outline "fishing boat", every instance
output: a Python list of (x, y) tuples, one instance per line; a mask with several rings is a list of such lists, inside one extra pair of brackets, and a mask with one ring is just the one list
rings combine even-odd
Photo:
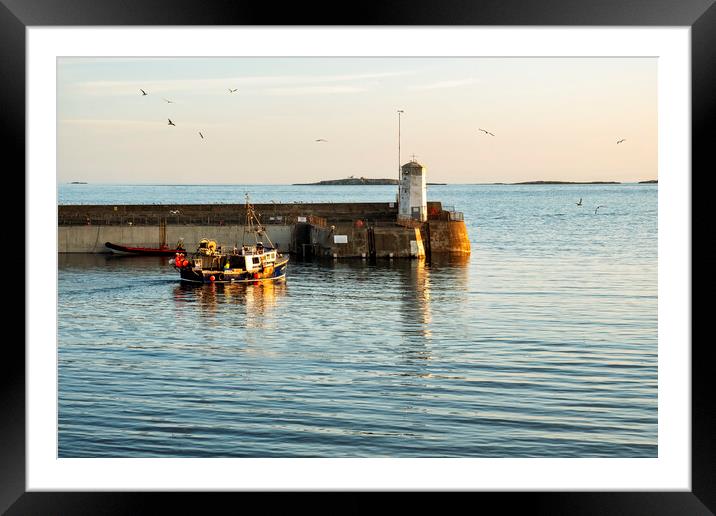
[(122, 245), (109, 242), (105, 242), (105, 246), (111, 250), (114, 254), (131, 255), (162, 256), (172, 256), (177, 254), (175, 253), (185, 253), (186, 251), (183, 246), (183, 241), (179, 241), (176, 246), (172, 248), (166, 245), (159, 245), (161, 246), (156, 248), (146, 247), (135, 247)]
[[(176, 252), (172, 265), (180, 274), (181, 281), (196, 283), (250, 283), (281, 280), (285, 278), (289, 258), (282, 255), (270, 240), (249, 201), (247, 194), (246, 209), (247, 219), (245, 223), (241, 247), (235, 245), (231, 251), (223, 252), (214, 240), (202, 239), (199, 244), (196, 253), (190, 256), (183, 252)], [(253, 233), (254, 243), (246, 244), (246, 232)], [(263, 237), (267, 240), (268, 244), (264, 244)]]

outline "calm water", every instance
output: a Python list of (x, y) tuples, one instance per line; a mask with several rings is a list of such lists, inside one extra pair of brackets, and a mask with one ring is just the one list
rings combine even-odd
[[(464, 211), (473, 251), (467, 261), (426, 264), (416, 261), (290, 263), (287, 282), (273, 285), (185, 286), (164, 258), (91, 255), (59, 255), (59, 456), (73, 457), (657, 457), (657, 185), (575, 186), (429, 186), (429, 197)], [(59, 203), (241, 203), (247, 190), (255, 203), (302, 201), (391, 201), (396, 187), (236, 186), (125, 186), (60, 185)]]

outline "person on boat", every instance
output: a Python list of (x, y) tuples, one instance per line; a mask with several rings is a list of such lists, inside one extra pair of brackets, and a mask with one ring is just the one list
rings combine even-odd
[(257, 254), (262, 254), (263, 252), (263, 243), (261, 242), (257, 242), (256, 247)]

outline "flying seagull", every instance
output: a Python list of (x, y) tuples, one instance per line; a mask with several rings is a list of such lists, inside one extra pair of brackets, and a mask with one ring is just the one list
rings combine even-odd
[(598, 209), (602, 207), (606, 207), (602, 205), (598, 205), (600, 206), (597, 206), (595, 210), (595, 214), (597, 214)]
[(582, 199), (581, 197), (578, 203), (575, 204), (578, 206), (582, 206)]
[(143, 96), (144, 96), (148, 95), (145, 90), (141, 89), (139, 90), (142, 92)]
[(202, 133), (200, 132), (198, 133), (203, 140), (204, 138), (204, 137)]
[(327, 140), (323, 139), (317, 139), (314, 141), (319, 142), (327, 142)]
[(168, 119), (168, 125), (172, 126), (176, 126), (175, 125), (171, 120), (172, 119)]
[(625, 139), (621, 139), (616, 142), (618, 144), (623, 142), (624, 140), (625, 142)]
[(229, 92), (232, 93), (236, 92), (238, 90), (235, 88), (233, 89), (229, 88)]
[(163, 100), (168, 103), (174, 103), (174, 102), (168, 99), (164, 98)]
[(480, 128), (479, 130), (489, 135), (494, 136), (495, 136), (494, 134), (486, 130)]

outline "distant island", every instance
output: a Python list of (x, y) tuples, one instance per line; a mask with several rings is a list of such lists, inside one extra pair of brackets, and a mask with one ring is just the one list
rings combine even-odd
[[(581, 182), (559, 181), (526, 181), (528, 182), (508, 183), (501, 182), (487, 183), (483, 183), (481, 184), (494, 185), (601, 185), (608, 184), (606, 185), (617, 184), (634, 184), (632, 183), (625, 183), (613, 181), (595, 181)], [(658, 183), (658, 180), (637, 181), (637, 184), (654, 184)]]
[[(509, 183), (515, 185), (542, 185), (565, 184), (575, 184), (579, 185), (592, 184), (621, 184), (620, 182), (612, 181), (596, 181), (580, 182), (558, 181), (526, 181), (528, 182)], [(496, 184), (505, 184), (503, 183), (493, 183)]]
[[(360, 177), (361, 178), (349, 177), (350, 178), (331, 180), (324, 180), (312, 183), (295, 183), (292, 185), (398, 185), (398, 179), (389, 179), (385, 178), (381, 179), (375, 179)], [(427, 185), (446, 185), (446, 183), (427, 183)]]
[(69, 184), (87, 184), (87, 182), (74, 181)]

